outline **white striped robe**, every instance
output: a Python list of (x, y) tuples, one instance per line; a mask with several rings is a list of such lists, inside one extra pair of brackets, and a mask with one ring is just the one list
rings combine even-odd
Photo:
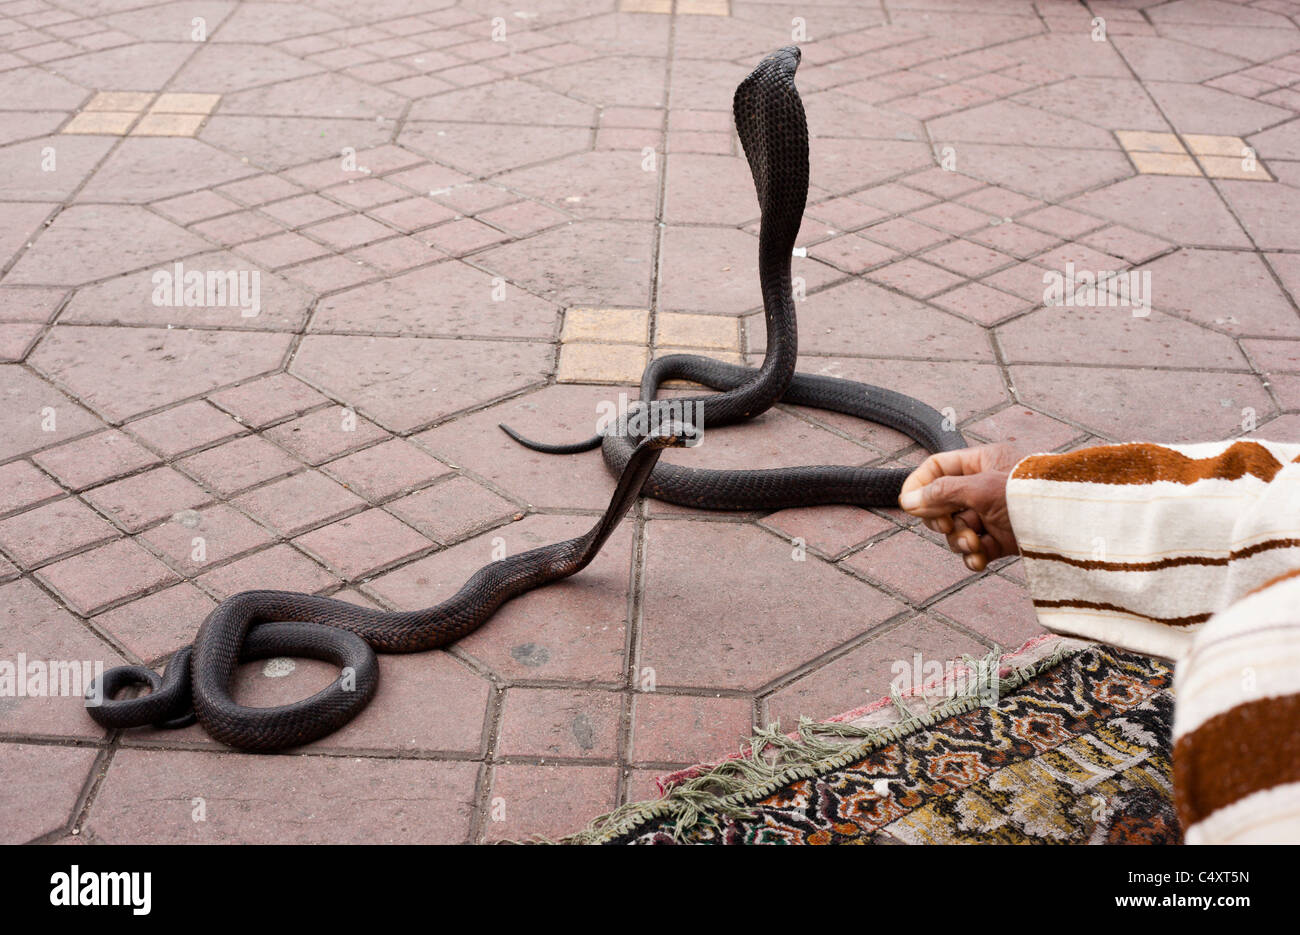
[(1025, 458), (1013, 470), (1007, 486), (1008, 507), (1040, 623), (1049, 629), (1176, 660), (1173, 785), (1187, 843), (1300, 842), (1300, 446), (1252, 440), (1190, 445), (1123, 444)]

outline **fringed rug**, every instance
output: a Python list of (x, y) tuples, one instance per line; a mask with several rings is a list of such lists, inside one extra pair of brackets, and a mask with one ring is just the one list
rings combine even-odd
[(757, 734), (745, 751), (719, 763), (662, 778), (663, 798), (628, 805), (564, 840), (568, 843), (781, 843), (802, 844), (993, 843), (1178, 843), (1179, 833), (1171, 791), (1172, 668), (1156, 658), (1060, 637), (1040, 637), (1013, 653), (953, 664), (940, 680), (822, 723), (803, 722), (793, 735), (774, 729)]

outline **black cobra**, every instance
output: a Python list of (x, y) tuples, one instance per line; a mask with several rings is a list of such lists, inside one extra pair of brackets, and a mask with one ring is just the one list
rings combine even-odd
[[(323, 597), (273, 590), (244, 591), (220, 603), (202, 624), (193, 645), (175, 653), (161, 676), (144, 666), (113, 667), (91, 688), (88, 709), (95, 721), (108, 728), (183, 725), (196, 719), (216, 740), (247, 750), (268, 751), (305, 744), (335, 731), (363, 709), (378, 687), (376, 652), (416, 652), (448, 645), (482, 625), (503, 603), (527, 591), (578, 572), (591, 561), (640, 492), (698, 508), (765, 509), (828, 503), (893, 505), (906, 471), (827, 466), (755, 471), (694, 470), (658, 463), (662, 450), (687, 444), (703, 427), (669, 422), (681, 410), (653, 400), (663, 380), (686, 378), (725, 392), (705, 397), (708, 425), (724, 425), (753, 417), (781, 401), (853, 414), (902, 430), (932, 450), (961, 447), (965, 442), (931, 407), (892, 391), (844, 380), (794, 373), (797, 343), (789, 263), (807, 195), (808, 155), (806, 120), (793, 80), (800, 52), (792, 46), (764, 60), (735, 92), (736, 125), (753, 173), (761, 210), (760, 272), (769, 346), (761, 369), (732, 366), (697, 356), (675, 355), (654, 361), (644, 374), (641, 397), (656, 430), (632, 433), (626, 419), (611, 432), (575, 446), (532, 446), (549, 451), (589, 450), (604, 441), (605, 460), (620, 476), (615, 492), (599, 522), (585, 535), (496, 561), (478, 570), (454, 596), (434, 607), (414, 612), (386, 613)], [(238, 663), (273, 656), (302, 656), (340, 665), (342, 674), (330, 685), (303, 701), (260, 709), (238, 704), (231, 693)], [(115, 694), (129, 686), (149, 686), (150, 693), (120, 701)]]
[[(547, 453), (570, 454), (602, 446), (604, 459), (614, 473), (623, 472), (637, 444), (637, 423), (651, 425), (686, 414), (703, 413), (703, 421), (692, 419), (692, 433), (749, 419), (780, 402), (849, 414), (902, 431), (932, 452), (965, 447), (963, 436), (938, 411), (906, 395), (880, 387), (832, 377), (796, 373), (797, 331), (791, 276), (791, 258), (805, 206), (808, 184), (808, 138), (806, 117), (793, 79), (801, 57), (798, 47), (787, 47), (766, 58), (737, 88), (733, 104), (736, 127), (752, 171), (760, 207), (759, 270), (767, 333), (767, 351), (761, 368), (737, 366), (695, 355), (670, 355), (652, 361), (643, 374), (639, 403), (603, 433), (580, 443), (551, 445), (530, 441), (503, 424), (501, 428), (526, 447)], [(894, 506), (908, 470), (836, 466), (810, 466), (757, 470), (720, 471), (661, 463), (651, 472), (644, 494), (689, 507), (724, 510), (770, 510), (826, 504)], [(673, 400), (655, 400), (660, 385), (676, 377), (725, 392)]]
[[(394, 653), (418, 652), (445, 646), (478, 628), (505, 602), (537, 587), (573, 575), (590, 563), (636, 498), (664, 448), (683, 445), (687, 435), (676, 426), (639, 441), (604, 514), (587, 534), (489, 563), (478, 570), (452, 597), (435, 607), (411, 612), (381, 612), (330, 598), (285, 591), (258, 590), (239, 593), (218, 604), (200, 627), (194, 643), (174, 654), (161, 677), (144, 665), (109, 668), (89, 691), (87, 708), (94, 720), (107, 728), (185, 726), (196, 718), (212, 737), (232, 746), (255, 751), (272, 751), (307, 743), (340, 729), (366, 705), (377, 689), (379, 672), (375, 651)], [(276, 707), (240, 706), (231, 693), (238, 663), (274, 656), (317, 658), (341, 666), (341, 674), (332, 684), (306, 699)], [(140, 698), (114, 700), (118, 691), (130, 685), (146, 685), (153, 690)]]

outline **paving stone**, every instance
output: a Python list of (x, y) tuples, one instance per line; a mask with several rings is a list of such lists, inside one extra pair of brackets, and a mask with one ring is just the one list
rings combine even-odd
[(466, 477), (458, 476), (389, 503), (387, 507), (391, 512), (438, 541), (444, 543), (458, 541), (469, 533), (517, 512), (516, 506)]
[(228, 438), (243, 431), (243, 427), (229, 416), (205, 402), (196, 401), (129, 423), (131, 432), (160, 453), (169, 457)]
[(577, 308), (566, 311), (560, 340), (566, 343), (588, 341), (629, 343), (644, 343), (648, 338), (649, 311), (630, 309), (596, 309)]
[(653, 235), (644, 224), (597, 221), (583, 221), (548, 230), (522, 241), (491, 248), (476, 256), (476, 264), (503, 276), (542, 298), (567, 306), (608, 307), (647, 307), (652, 273), (651, 258)]
[(82, 615), (90, 615), (112, 603), (153, 589), (176, 580), (176, 576), (131, 539), (119, 539), (107, 544), (42, 567), (36, 574), (39, 579), (62, 597), (71, 609)]
[(778, 721), (784, 728), (793, 729), (801, 716), (826, 719), (875, 702), (889, 695), (892, 685), (904, 690), (915, 685), (918, 670), (925, 682), (926, 666), (943, 665), (960, 660), (964, 654), (982, 658), (988, 650), (982, 643), (928, 616), (917, 616), (866, 641), (813, 672), (807, 674), (771, 695), (767, 702), (767, 722)]
[(261, 437), (250, 435), (204, 451), (178, 462), (177, 466), (223, 496), (231, 496), (252, 486), (293, 472), (301, 467), (300, 462)]
[(998, 328), (998, 340), (1005, 360), (1010, 363), (1051, 361), (1067, 363), (1146, 367), (1197, 367), (1243, 370), (1248, 365), (1233, 341), (1228, 336), (1206, 333), (1174, 317), (1157, 312), (1138, 317), (1133, 312), (1144, 310), (1121, 307), (1084, 308), (1061, 306), (1041, 309)]
[(325, 402), (325, 397), (287, 374), (278, 373), (211, 394), (208, 399), (252, 427), (261, 427)]
[(288, 450), (292, 454), (309, 464), (316, 465), (386, 437), (386, 432), (348, 408), (328, 407), (266, 430), (263, 436)]
[(62, 284), (81, 284), (167, 261), (181, 255), (194, 253), (206, 246), (203, 241), (170, 222), (132, 205), (75, 205), (64, 210), (5, 277), (9, 283)]
[(212, 496), (170, 466), (162, 466), (90, 490), (83, 495), (88, 502), (129, 532), (136, 532), (158, 520), (183, 510), (188, 510), (210, 501)]
[[(1188, 245), (1214, 247), (1247, 247), (1248, 242), (1245, 234), (1207, 181), (1196, 179), (1144, 176), (1125, 180), (1077, 198), (1065, 205), (1108, 218), (1117, 223), (1169, 240)], [(1132, 210), (1133, 204), (1144, 204), (1148, 208), (1139, 214)]]
[[(758, 276), (757, 242), (751, 235), (736, 230), (670, 227), (665, 230), (661, 260), (659, 306), (661, 310), (718, 314), (736, 314), (761, 307), (762, 300)], [(840, 276), (832, 270), (807, 258), (795, 257), (792, 264), (792, 274), (803, 278), (808, 293)], [(643, 304), (629, 301), (610, 304), (636, 305)]]
[[(379, 333), (440, 336), (515, 337), (527, 336), (548, 340), (554, 336), (557, 307), (524, 291), (515, 284), (490, 275), (460, 262), (450, 261), (329, 296), (319, 302), (311, 327), (312, 331)], [(432, 294), (439, 295), (439, 302), (428, 301)]]
[(213, 565), (262, 547), (272, 542), (272, 535), (242, 514), (221, 503), (197, 509), (181, 509), (172, 514), (168, 521), (143, 533), (140, 538), (168, 560), (172, 566), (188, 575), (197, 575)]
[(969, 425), (964, 431), (995, 443), (1010, 443), (1026, 453), (1054, 451), (1082, 434), (1080, 430), (1020, 405), (1012, 405), (994, 414)]
[(0, 521), (0, 546), (24, 568), (29, 568), (81, 549), (92, 544), (116, 538), (117, 530), (76, 498), (64, 498)]
[(797, 539), (828, 557), (834, 558), (850, 548), (895, 527), (889, 521), (874, 513), (858, 507), (835, 505), (829, 506), (790, 508), (773, 513), (762, 520), (762, 524), (793, 542)]
[[(932, 309), (913, 299), (890, 293), (876, 285), (852, 281), (809, 296), (799, 309), (801, 350), (811, 353), (839, 353), (962, 359), (989, 359), (991, 354), (977, 327)], [(756, 328), (750, 328), (750, 351), (762, 351), (766, 344), (766, 333)]]
[(280, 544), (240, 559), (204, 574), (197, 579), (199, 584), (221, 600), (245, 590), (269, 589), (295, 591), (312, 594), (337, 584), (338, 579), (300, 552), (285, 544)]
[(1023, 588), (1001, 577), (987, 575), (978, 581), (933, 605), (934, 610), (987, 638), (1005, 651), (1015, 649), (1025, 642), (1045, 632), (1039, 624), (1027, 591)]
[(531, 835), (560, 836), (581, 828), (596, 814), (611, 810), (616, 804), (618, 768), (609, 766), (593, 766), (502, 764), (493, 767), (493, 778), (489, 801), (498, 820), (489, 819), (484, 832), (486, 841), (525, 839)]
[(1248, 339), (1241, 342), (1243, 348), (1260, 369), (1266, 373), (1281, 372), (1300, 372), (1300, 340), (1260, 340)]
[(372, 509), (346, 518), (298, 537), (295, 543), (346, 579), (354, 580), (391, 565), (432, 547), (432, 543), (382, 509)]
[[(457, 646), (504, 678), (529, 681), (614, 682), (622, 679), (626, 670), (625, 647), (633, 536), (627, 524), (622, 524), (584, 572), (521, 596), (505, 604), (490, 621), (458, 642)], [(500, 554), (512, 555), (586, 533), (592, 526), (591, 517), (534, 516), (500, 527), (376, 578), (366, 588), (399, 609), (419, 609), (436, 605), (454, 594), (477, 570)]]
[(6, 514), (23, 507), (63, 495), (63, 489), (49, 477), (29, 463), (22, 461), (12, 461), (0, 467), (0, 514)]
[(924, 299), (964, 282), (962, 278), (924, 261), (909, 258), (874, 270), (869, 275), (870, 279), (914, 297)]
[(1258, 380), (1249, 374), (1021, 365), (1012, 365), (1011, 373), (1021, 399), (1046, 413), (1058, 415), (1116, 441), (1188, 442), (1223, 437), (1237, 430), (1245, 407), (1264, 414), (1272, 409)]
[(550, 758), (591, 758), (612, 759), (616, 754), (617, 737), (624, 696), (616, 692), (515, 687), (508, 690), (504, 698), (498, 752), (502, 756), (524, 756)]
[(734, 323), (716, 316), (698, 315), (664, 312), (655, 318), (655, 342), (657, 346), (692, 347), (730, 350), (739, 347), (737, 330)]
[(11, 322), (46, 323), (58, 308), (66, 294), (65, 290), (58, 288), (0, 286), (0, 321)]
[(33, 459), (36, 463), (73, 490), (78, 490), (137, 470), (158, 463), (159, 458), (139, 445), (121, 431), (111, 430), (92, 435), (64, 445), (38, 453)]
[[(363, 840), (375, 843), (462, 843), (468, 839), (477, 766), (473, 763), (341, 757), (264, 757), (237, 753), (128, 749), (119, 751), (84, 825), (86, 835), (105, 843), (155, 843), (183, 841), (217, 843), (325, 843)], [(193, 821), (195, 796), (204, 799), (204, 821)], [(155, 790), (147, 803), (138, 796), (141, 787)], [(281, 794), (286, 787), (301, 790), (287, 802)], [(358, 804), (358, 790), (365, 790), (364, 804)]]
[[(319, 335), (308, 335), (302, 342), (292, 367), (294, 373), (356, 404), (357, 410), (391, 431), (406, 431), (542, 381), (549, 370), (552, 351), (549, 345), (510, 342)], [(475, 371), (479, 378), (468, 386), (458, 375)], [(396, 374), (390, 369), (394, 360), (401, 361)]]
[(237, 498), (233, 503), (287, 537), (355, 510), (364, 505), (364, 501), (317, 471), (309, 470), (258, 488)]
[(330, 462), (322, 469), (354, 492), (374, 502), (387, 499), (399, 493), (422, 486), (449, 473), (450, 469), (430, 455), (401, 439), (392, 439)]
[(6, 844), (20, 844), (57, 830), (73, 818), (73, 811), (98, 754), (94, 749), (4, 742), (0, 761), (0, 819), (4, 829), (3, 839)]
[[(791, 546), (746, 526), (657, 520), (648, 524), (646, 539), (646, 595), (644, 604), (641, 664), (654, 669), (659, 686), (699, 685), (754, 690), (898, 612), (903, 606), (877, 590), (844, 575), (814, 558), (796, 562)], [(712, 619), (712, 626), (703, 634), (691, 624), (692, 616)], [(709, 583), (702, 589), (690, 586), (692, 581)], [(685, 612), (686, 601), (694, 610)]]
[(1277, 286), (1267, 267), (1257, 254), (1238, 251), (1208, 250), (1182, 250), (1157, 259), (1145, 267), (1150, 273), (1156, 307), (1182, 315), (1228, 333), (1277, 337), (1300, 336), (1300, 323), (1286, 297)]
[(561, 348), (556, 375), (558, 383), (638, 383), (647, 363), (647, 353), (644, 348), (635, 346), (576, 343), (565, 343)]
[[(28, 359), (33, 366), (72, 389), (83, 402), (115, 420), (163, 406), (276, 368), (283, 359), (289, 345), (289, 336), (260, 333), (121, 328), (109, 330), (101, 327), (59, 326), (51, 331)], [(115, 351), (111, 357), (100, 353), (104, 342), (111, 339)]]
[[(633, 762), (709, 761), (726, 752), (737, 750), (752, 735), (753, 703), (748, 697), (721, 697), (642, 692), (633, 696), (634, 725), (630, 758)], [(637, 796), (629, 796), (629, 801), (635, 801)]]
[(1262, 249), (1280, 249), (1295, 243), (1296, 228), (1295, 211), (1300, 208), (1300, 192), (1290, 186), (1264, 186), (1242, 181), (1225, 181), (1221, 183), (1224, 196), (1257, 246)]
[(157, 659), (191, 643), (199, 626), (217, 603), (190, 582), (182, 582), (102, 613), (93, 618), (94, 625), (111, 635), (127, 649), (144, 661)]

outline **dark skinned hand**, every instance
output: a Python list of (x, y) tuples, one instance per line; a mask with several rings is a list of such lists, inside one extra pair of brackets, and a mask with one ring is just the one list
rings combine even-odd
[(996, 444), (938, 453), (930, 456), (904, 482), (899, 500), (900, 508), (922, 519), (927, 527), (946, 536), (951, 549), (963, 556), (964, 563), (971, 571), (982, 571), (990, 561), (1019, 552), (1006, 507), (1006, 484), (1011, 470), (1023, 455), (1013, 445)]

